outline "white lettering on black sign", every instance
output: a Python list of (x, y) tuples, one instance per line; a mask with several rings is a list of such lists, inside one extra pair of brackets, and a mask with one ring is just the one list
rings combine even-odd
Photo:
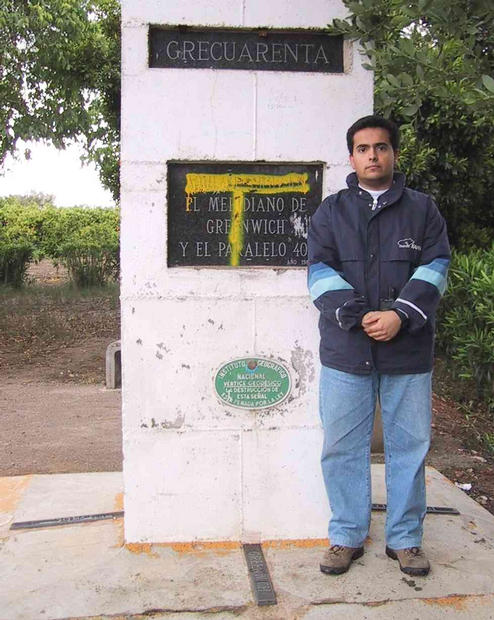
[(324, 72), (339, 73), (343, 72), (343, 39), (339, 36), (331, 36), (324, 32), (260, 31), (224, 30), (169, 29), (151, 26), (149, 32), (150, 51), (149, 66), (156, 68), (200, 68)]
[(168, 163), (168, 266), (304, 266), (307, 261), (307, 233), (309, 218), (321, 201), (322, 185), (322, 164), (273, 164), (255, 163), (233, 164), (191, 163)]

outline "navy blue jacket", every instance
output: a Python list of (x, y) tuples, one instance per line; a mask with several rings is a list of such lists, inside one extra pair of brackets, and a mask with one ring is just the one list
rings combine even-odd
[[(373, 370), (390, 374), (422, 373), (432, 370), (435, 315), (437, 305), (445, 289), (450, 252), (445, 223), (433, 201), (428, 195), (406, 188), (404, 174), (395, 173), (392, 187), (381, 195), (375, 206), (369, 193), (359, 187), (357, 178), (354, 172), (347, 179), (348, 188), (326, 198), (312, 217), (308, 234), (309, 262), (308, 284), (312, 299), (320, 312), (319, 328), (321, 337), (320, 356), (323, 365), (354, 374), (368, 374)], [(361, 326), (361, 320), (366, 311), (396, 308), (404, 324), (394, 339), (387, 342), (378, 342), (368, 336)]]

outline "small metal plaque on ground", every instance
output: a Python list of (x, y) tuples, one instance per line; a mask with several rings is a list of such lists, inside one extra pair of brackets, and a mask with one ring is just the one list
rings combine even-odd
[(47, 519), (36, 520), (21, 522), (14, 522), (10, 527), (11, 530), (24, 529), (30, 529), (68, 525), (72, 525), (80, 523), (92, 522), (101, 520), (116, 519), (124, 516), (124, 511), (117, 511), (119, 512), (101, 513), (98, 514), (84, 515)]
[(279, 404), (289, 395), (291, 387), (290, 375), (287, 369), (279, 363), (269, 359), (261, 358), (241, 358), (224, 364), (215, 375), (215, 389), (218, 396), (224, 403), (234, 407), (246, 409), (264, 409)]
[(261, 544), (244, 544), (243, 548), (249, 572), (252, 587), (258, 606), (273, 605), (277, 605), (276, 595), (273, 587), (262, 549)]
[[(426, 506), (426, 514), (437, 514), (456, 515), (460, 515), (460, 513), (457, 509), (452, 507), (438, 506)], [(387, 504), (373, 503), (372, 508), (373, 511), (378, 511), (383, 512), (387, 510)]]

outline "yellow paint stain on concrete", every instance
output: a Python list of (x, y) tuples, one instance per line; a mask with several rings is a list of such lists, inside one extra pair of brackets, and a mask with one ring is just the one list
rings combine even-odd
[(242, 544), (238, 541), (209, 541), (207, 542), (172, 543), (168, 544), (176, 553), (190, 553), (201, 554), (209, 552), (213, 552), (222, 555), (232, 552), (241, 548)]
[[(117, 548), (123, 547), (125, 542), (124, 531), (124, 518), (113, 519), (112, 522), (117, 529), (118, 535), (118, 542), (116, 546)], [(115, 494), (114, 501), (114, 511), (124, 511), (124, 496), (123, 492)]]
[(243, 248), (243, 227), (245, 195), (250, 193), (257, 194), (274, 194), (294, 192), (299, 193), (309, 193), (308, 173), (290, 173), (282, 175), (244, 174), (229, 173), (225, 174), (197, 173), (187, 173), (185, 190), (186, 196), (186, 211), (190, 212), (194, 194), (203, 193), (232, 193), (232, 224), (229, 236), (229, 242), (232, 249), (230, 261), (230, 266), (239, 266), (240, 254)]
[(125, 548), (132, 553), (137, 554), (145, 554), (151, 557), (155, 558), (159, 558), (159, 554), (153, 552), (152, 547), (156, 546), (151, 543), (125, 543)]
[(113, 521), (114, 527), (116, 527), (117, 531), (117, 541), (118, 541), (114, 547), (116, 548), (120, 548), (125, 546), (124, 525), (124, 520), (122, 519), (118, 519)]
[[(239, 541), (194, 541), (192, 542), (143, 543), (125, 543), (124, 545), (130, 552), (138, 554), (143, 553), (157, 558), (156, 553), (153, 553), (153, 548), (168, 548), (177, 553), (184, 554), (199, 554), (214, 553), (219, 555), (223, 555), (242, 549), (243, 543)], [(298, 539), (270, 540), (262, 541), (262, 547), (280, 550), (294, 548), (307, 548), (326, 547), (328, 544), (328, 538), (320, 538), (318, 539)]]
[(328, 538), (320, 538), (318, 539), (297, 539), (275, 540), (262, 541), (262, 547), (275, 549), (280, 550), (294, 548), (312, 548), (324, 546), (324, 547), (328, 546)]
[(115, 512), (119, 512), (124, 510), (124, 496), (122, 491), (115, 496), (114, 503), (114, 510)]
[(131, 553), (140, 554), (144, 553), (152, 557), (159, 557), (153, 549), (163, 548), (172, 550), (177, 553), (184, 554), (188, 553), (200, 555), (208, 553), (214, 553), (218, 555), (226, 555), (241, 548), (242, 544), (237, 541), (211, 541), (209, 542), (183, 542), (179, 543), (175, 542), (163, 543), (125, 543), (124, 547), (128, 549)]
[(481, 600), (481, 597), (477, 597), (468, 595), (453, 595), (448, 597), (436, 598), (426, 598), (421, 600), (428, 605), (451, 608), (457, 611), (465, 611), (468, 607), (468, 603), (473, 601), (473, 599), (477, 599)]
[(13, 513), (27, 488), (28, 487), (33, 476), (31, 474), (26, 476), (4, 477), (0, 478), (0, 513)]

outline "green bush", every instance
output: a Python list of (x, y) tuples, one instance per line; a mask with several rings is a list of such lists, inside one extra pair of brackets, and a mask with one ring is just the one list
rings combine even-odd
[(494, 233), (494, 125), (493, 120), (494, 98), (494, 11), (490, 0), (413, 0), (341, 0), (349, 15), (344, 20), (334, 19), (329, 31), (354, 39), (361, 50), (364, 68), (374, 70), (374, 110), (397, 122), (402, 128), (402, 144), (400, 154), (400, 168), (406, 174), (408, 186), (433, 195), (447, 223), (450, 241), (459, 251), (468, 252), (472, 247), (489, 249)]
[(33, 246), (28, 243), (8, 243), (0, 242), (0, 281), (4, 284), (9, 284), (18, 289), (24, 283), (27, 271), (27, 267), (33, 256)]
[(490, 407), (494, 409), (494, 244), (489, 251), (473, 250), (465, 254), (454, 252), (449, 277), (449, 287), (440, 307), (438, 318), (438, 346), (453, 362), (460, 378), (473, 379), (477, 388), (477, 397), (485, 401)]
[(24, 282), (29, 261), (40, 257), (40, 243), (41, 229), (44, 209), (35, 202), (26, 201), (22, 202), (16, 197), (0, 198), (0, 283), (9, 284), (15, 287), (20, 287)]
[(117, 280), (119, 273), (119, 253), (118, 230), (109, 228), (104, 222), (86, 226), (71, 235), (68, 240), (59, 246), (60, 262), (65, 265), (72, 279), (78, 287), (83, 287), (106, 284), (109, 280)]
[(119, 272), (119, 210), (113, 209), (74, 207), (47, 210), (43, 222), (42, 242), (41, 247), (43, 254), (51, 258), (56, 264), (61, 263), (67, 268), (72, 279), (76, 285), (82, 287), (96, 285), (103, 285), (109, 281), (117, 279)]
[(0, 283), (20, 287), (24, 282), (29, 261), (47, 257), (52, 259), (55, 264), (62, 264), (66, 267), (73, 282), (80, 287), (105, 284), (109, 281), (117, 279), (119, 271), (119, 210), (112, 209), (80, 207), (66, 208), (58, 208), (40, 196), (11, 196), (0, 200)]

